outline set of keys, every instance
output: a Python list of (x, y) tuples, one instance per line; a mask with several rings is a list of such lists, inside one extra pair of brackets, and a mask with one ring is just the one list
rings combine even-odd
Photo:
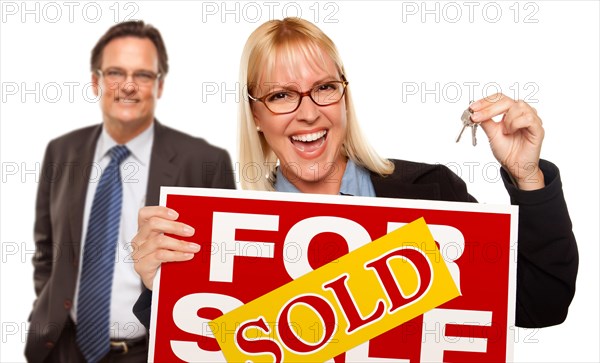
[[(456, 140), (457, 144), (458, 143), (463, 133), (467, 127), (471, 127), (472, 141), (472, 146), (476, 146), (477, 142), (476, 137), (476, 132), (478, 125), (479, 124), (472, 122), (470, 116), (471, 118), (472, 113), (468, 107), (463, 113), (461, 117), (461, 120), (463, 124), (463, 126)], [(470, 104), (474, 102), (472, 101), (471, 100)]]

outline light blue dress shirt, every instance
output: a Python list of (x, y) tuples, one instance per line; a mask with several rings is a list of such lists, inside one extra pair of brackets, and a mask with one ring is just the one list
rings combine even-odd
[[(341, 181), (340, 194), (345, 195), (374, 197), (376, 196), (369, 172), (364, 168), (355, 164), (352, 160), (348, 159), (346, 167)], [(276, 177), (275, 190), (279, 192), (287, 192), (300, 193), (300, 191), (285, 177), (281, 171), (281, 168), (277, 168)]]

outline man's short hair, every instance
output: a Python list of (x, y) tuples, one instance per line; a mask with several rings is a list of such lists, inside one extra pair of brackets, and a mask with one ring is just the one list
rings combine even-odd
[(145, 24), (142, 20), (137, 21), (129, 21), (120, 23), (113, 26), (101, 37), (92, 50), (91, 59), (91, 71), (94, 72), (100, 69), (102, 58), (102, 54), (105, 47), (109, 42), (115, 39), (129, 36), (141, 38), (146, 38), (152, 41), (157, 50), (158, 56), (158, 72), (164, 76), (168, 73), (168, 57), (165, 45), (158, 29), (149, 24)]

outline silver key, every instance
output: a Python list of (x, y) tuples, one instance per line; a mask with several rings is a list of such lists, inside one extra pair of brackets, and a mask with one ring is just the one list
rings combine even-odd
[(476, 136), (476, 132), (478, 125), (477, 123), (473, 123), (472, 127), (471, 125), (472, 133), (472, 145), (475, 146), (476, 146), (477, 142)]
[(464, 131), (467, 127), (471, 127), (474, 123), (470, 120), (471, 113), (468, 109), (463, 112), (461, 119), (463, 126), (456, 140), (457, 144), (459, 142), (462, 135)]
[[(457, 144), (459, 142), (462, 135), (464, 131), (467, 127), (471, 127), (472, 137), (472, 146), (476, 146), (477, 142), (476, 137), (476, 132), (478, 125), (478, 124), (473, 122), (470, 117), (472, 113), (469, 108), (468, 109), (464, 111), (461, 117), (461, 120), (463, 124), (463, 126), (456, 140)], [(470, 104), (474, 102), (472, 101), (471, 100)]]

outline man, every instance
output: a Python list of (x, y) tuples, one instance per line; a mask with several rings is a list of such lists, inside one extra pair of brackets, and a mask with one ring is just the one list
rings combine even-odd
[(92, 51), (91, 67), (94, 92), (99, 96), (103, 119), (102, 124), (73, 131), (50, 142), (46, 150), (36, 203), (34, 281), (37, 298), (30, 317), (30, 328), (24, 354), (30, 362), (94, 362), (99, 361), (147, 362), (147, 332), (132, 313), (132, 307), (142, 290), (142, 282), (133, 267), (131, 241), (137, 230), (137, 211), (144, 205), (158, 205), (160, 185), (227, 188), (235, 188), (230, 158), (226, 151), (160, 124), (154, 117), (155, 105), (162, 92), (168, 68), (168, 58), (163, 41), (157, 29), (140, 21), (132, 21), (115, 25), (102, 36)]

